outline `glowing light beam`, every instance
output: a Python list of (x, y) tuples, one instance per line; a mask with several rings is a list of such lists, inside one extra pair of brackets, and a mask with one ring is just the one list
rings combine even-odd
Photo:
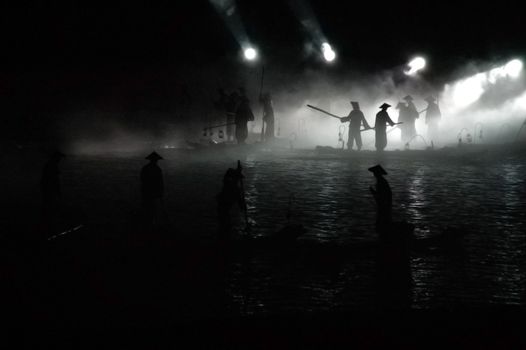
[(426, 67), (426, 60), (422, 57), (415, 57), (415, 58), (411, 60), (408, 64), (409, 69), (404, 72), (407, 75), (414, 75), (419, 71)]
[(250, 47), (244, 50), (244, 56), (246, 59), (251, 61), (256, 59), (257, 57), (257, 52), (254, 48)]
[(336, 54), (329, 43), (323, 43), (322, 46), (322, 51), (324, 59), (328, 62), (332, 62), (336, 58)]

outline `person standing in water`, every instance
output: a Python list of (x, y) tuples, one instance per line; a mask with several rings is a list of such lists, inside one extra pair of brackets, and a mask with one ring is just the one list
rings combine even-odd
[(411, 141), (409, 140), (416, 135), (416, 131), (415, 122), (419, 118), (419, 114), (417, 110), (415, 105), (414, 105), (412, 96), (408, 95), (403, 98), (406, 102), (406, 105), (404, 109), (404, 118), (400, 118), (397, 120), (404, 123), (403, 127), (401, 128), (402, 132), (402, 141), (405, 142)]
[(378, 151), (383, 151), (387, 145), (386, 124), (394, 126), (395, 124), (391, 119), (386, 110), (392, 105), (386, 104), (388, 103), (384, 103), (378, 108), (381, 108), (381, 111), (377, 113), (376, 117), (375, 126), (375, 146)]
[(392, 223), (392, 192), (389, 184), (383, 176), (388, 174), (379, 164), (368, 169), (376, 177), (376, 183), (375, 187), (370, 186), (370, 190), (376, 202), (377, 208), (376, 229), (380, 234), (384, 234)]
[(146, 157), (150, 162), (141, 169), (140, 177), (141, 181), (142, 205), (144, 223), (148, 228), (155, 224), (161, 204), (164, 193), (164, 184), (162, 171), (157, 162), (163, 159), (158, 153), (153, 152)]
[(226, 172), (223, 178), (223, 185), (220, 193), (216, 196), (217, 204), (217, 209), (219, 224), (219, 239), (227, 239), (231, 237), (232, 223), (231, 210), (237, 204), (240, 210), (245, 210), (245, 202), (241, 182), (244, 177), (239, 162), (237, 169), (229, 168)]
[(365, 118), (363, 113), (360, 109), (359, 103), (354, 101), (350, 101), (353, 109), (347, 117), (341, 118), (341, 122), (345, 122), (349, 121), (349, 127), (348, 140), (347, 145), (349, 150), (352, 150), (355, 141), (356, 142), (357, 150), (360, 151), (362, 147), (361, 130), (360, 131), (362, 123), (365, 129), (371, 129)]
[(428, 137), (432, 142), (437, 143), (439, 140), (439, 124), (441, 117), (441, 113), (438, 104), (434, 101), (436, 101), (434, 97), (430, 96), (425, 99), (428, 104), (426, 111), (426, 119), (425, 121), (428, 127)]
[(247, 123), (254, 120), (254, 116), (250, 106), (250, 101), (245, 95), (241, 95), (239, 104), (236, 110), (235, 119), (235, 124), (236, 128), (235, 132), (235, 136), (238, 144), (243, 145), (248, 137), (248, 128)]
[(55, 230), (58, 223), (58, 219), (60, 214), (61, 200), (61, 186), (59, 165), (61, 161), (65, 156), (62, 152), (56, 151), (51, 156), (44, 166), (41, 177), (40, 185), (42, 196), (42, 220), (44, 227), (44, 233), (47, 235), (54, 233)]
[(260, 97), (260, 102), (263, 107), (263, 121), (265, 124), (264, 136), (263, 140), (266, 142), (271, 142), (274, 138), (274, 120), (275, 122), (274, 115), (273, 104), (271, 94), (267, 92)]

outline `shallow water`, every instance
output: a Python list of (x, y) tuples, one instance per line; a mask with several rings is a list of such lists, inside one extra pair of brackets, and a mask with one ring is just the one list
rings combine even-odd
[[(216, 232), (215, 195), (219, 192), (223, 174), (228, 167), (235, 167), (237, 158), (242, 159), (249, 216), (255, 223), (251, 234), (264, 236), (276, 231), (287, 223), (286, 214), (290, 209), (291, 221), (302, 223), (308, 231), (303, 240), (344, 246), (376, 239), (374, 231), (374, 202), (367, 188), (375, 182), (367, 168), (380, 162), (386, 170), (393, 191), (394, 217), (415, 223), (417, 236), (426, 237), (437, 233), (447, 226), (456, 227), (467, 232), (454, 251), (427, 250), (413, 252), (410, 261), (412, 287), (400, 290), (412, 308), (425, 309), (464, 307), (485, 307), (489, 305), (517, 305), (523, 308), (526, 303), (526, 161), (524, 157), (498, 155), (474, 158), (413, 156), (387, 152), (383, 155), (367, 152), (357, 155), (322, 155), (306, 151), (272, 151), (244, 154), (220, 154), (196, 155), (190, 152), (170, 150), (162, 153), (165, 158), (160, 164), (164, 172), (166, 195), (162, 220), (164, 229), (175, 236), (212, 238)], [(299, 311), (326, 311), (376, 307), (379, 295), (375, 256), (350, 250), (348, 254), (315, 254), (303, 251), (280, 251), (266, 250), (228, 259), (224, 281), (227, 309), (235, 314), (289, 313)], [(63, 165), (63, 188), (65, 203), (79, 213), (85, 227), (96, 227), (99, 235), (122, 234), (139, 208), (139, 170), (145, 162), (142, 157), (131, 155), (108, 155), (104, 156), (70, 156)], [(11, 201), (11, 211), (26, 210), (33, 222), (38, 215), (38, 173), (25, 177), (7, 179), (10, 189), (18, 192), (18, 199)], [(243, 225), (242, 214), (237, 223)]]

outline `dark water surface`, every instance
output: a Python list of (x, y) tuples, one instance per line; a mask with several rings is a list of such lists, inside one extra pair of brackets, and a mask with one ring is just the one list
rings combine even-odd
[[(516, 155), (440, 156), (395, 152), (379, 155), (375, 153), (320, 155), (310, 151), (266, 151), (244, 154), (197, 154), (186, 151), (165, 150), (160, 164), (164, 172), (166, 194), (162, 224), (164, 237), (194, 239), (204, 242), (212, 240), (216, 232), (215, 197), (221, 187), (222, 177), (227, 167), (235, 167), (237, 158), (243, 162), (249, 215), (254, 222), (252, 235), (264, 236), (277, 231), (287, 223), (286, 214), (290, 206), (292, 222), (302, 223), (308, 230), (299, 245), (288, 250), (276, 249), (257, 250), (229, 256), (220, 275), (206, 286), (214, 286), (209, 292), (216, 295), (222, 313), (248, 315), (321, 311), (346, 311), (377, 308), (379, 295), (375, 256), (359, 248), (361, 243), (374, 241), (374, 202), (367, 188), (375, 182), (367, 168), (380, 162), (386, 170), (393, 192), (394, 216), (416, 224), (416, 236), (428, 237), (441, 232), (446, 227), (454, 227), (459, 235), (465, 234), (452, 250), (428, 249), (413, 251), (410, 258), (411, 286), (402, 291), (412, 309), (430, 309), (464, 307), (484, 308), (493, 305), (516, 306), (522, 309), (526, 303), (526, 159)], [(63, 164), (63, 189), (66, 206), (75, 213), (85, 229), (84, 237), (92, 235), (102, 247), (106, 239), (126, 236), (139, 207), (139, 171), (146, 161), (139, 156), (122, 154), (102, 156), (69, 156)], [(19, 164), (3, 179), (7, 189), (3, 202), (7, 209), (1, 225), (13, 235), (32, 230), (38, 218), (38, 180), (40, 164)], [(196, 257), (202, 271), (214, 271), (214, 260)], [(171, 289), (158, 281), (157, 297), (169, 299)], [(108, 277), (101, 277), (100, 286), (117, 284)], [(202, 306), (201, 314), (214, 313), (215, 306)], [(142, 271), (144, 275), (155, 274), (167, 267), (157, 267), (155, 272)], [(178, 262), (175, 256), (162, 262), (170, 265)], [(177, 284), (169, 273), (162, 278)], [(138, 296), (135, 304), (149, 304)], [(20, 220), (20, 210), (28, 215)], [(190, 306), (188, 313), (197, 313)], [(240, 214), (239, 227), (244, 224)]]

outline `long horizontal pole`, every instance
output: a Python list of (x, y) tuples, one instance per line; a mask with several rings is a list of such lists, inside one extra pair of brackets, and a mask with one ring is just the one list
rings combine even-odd
[(309, 104), (307, 104), (308, 107), (314, 109), (323, 113), (330, 116), (341, 120), (343, 118), (329, 112), (317, 107), (313, 106)]
[(219, 125), (211, 126), (203, 128), (203, 130), (211, 129), (221, 127), (230, 125), (234, 125), (236, 123), (232, 122), (230, 123), (228, 123)]

